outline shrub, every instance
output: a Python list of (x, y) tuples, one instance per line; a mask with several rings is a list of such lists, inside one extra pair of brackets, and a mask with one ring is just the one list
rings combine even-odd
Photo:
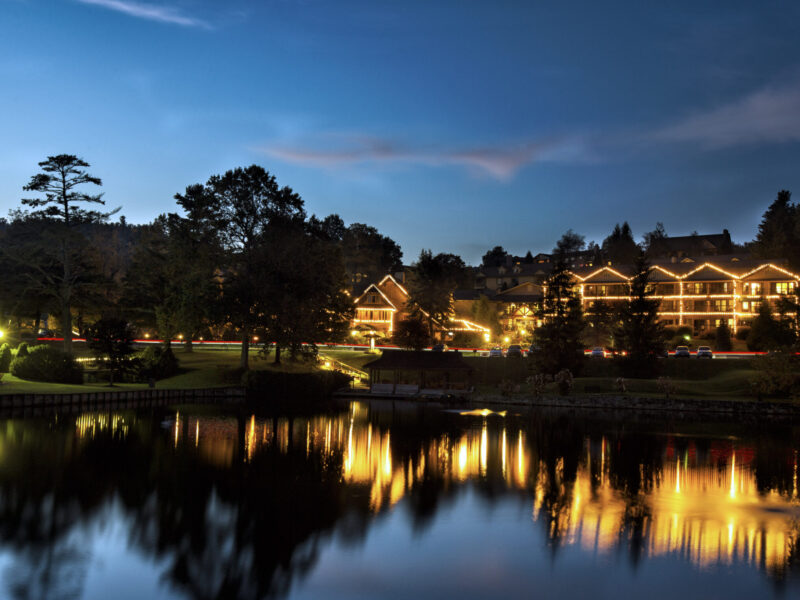
[(179, 365), (178, 360), (170, 348), (166, 348), (162, 346), (150, 346), (143, 351), (138, 357), (138, 373), (141, 378), (147, 379), (152, 378), (157, 380), (170, 377), (179, 372)]
[(737, 331), (735, 335), (735, 338), (740, 341), (745, 341), (748, 337), (750, 332), (750, 328), (748, 327), (742, 327), (737, 330)]
[(5, 373), (9, 372), (10, 365), (13, 358), (11, 349), (8, 343), (4, 343), (0, 348), (0, 373)]
[(717, 351), (726, 352), (730, 351), (732, 348), (731, 335), (731, 331), (727, 323), (723, 322), (716, 330), (715, 341), (715, 348)]
[(525, 381), (530, 385), (532, 394), (537, 397), (540, 397), (544, 394), (547, 384), (552, 381), (552, 377), (542, 373), (530, 376)]
[(30, 348), (28, 355), (15, 358), (11, 364), (11, 372), (14, 376), (27, 380), (58, 383), (81, 384), (83, 380), (83, 372), (79, 364), (69, 355), (60, 350), (44, 345)]
[(560, 395), (568, 395), (572, 390), (574, 383), (573, 374), (567, 369), (563, 369), (555, 375), (554, 379), (558, 387)]
[(454, 338), (450, 341), (450, 345), (459, 348), (481, 348), (487, 345), (484, 339), (483, 334), (479, 332), (472, 332), (460, 331), (455, 333)]
[(759, 397), (764, 396), (795, 397), (800, 396), (800, 360), (792, 354), (784, 352), (777, 352), (752, 360), (756, 372), (755, 377), (750, 381), (753, 392)]
[(29, 347), (27, 343), (28, 342), (23, 342), (18, 345), (16, 352), (16, 356), (19, 357), (24, 357), (29, 355)]

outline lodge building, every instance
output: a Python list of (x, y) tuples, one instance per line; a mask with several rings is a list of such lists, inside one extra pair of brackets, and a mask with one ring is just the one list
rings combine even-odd
[[(791, 272), (782, 260), (755, 260), (745, 256), (722, 255), (663, 259), (654, 261), (651, 267), (652, 298), (660, 301), (659, 318), (667, 326), (689, 326), (696, 333), (712, 330), (725, 321), (735, 333), (741, 327), (749, 327), (762, 302), (768, 302), (776, 315), (780, 297), (791, 292), (800, 284), (800, 275)], [(472, 290), (456, 290), (454, 295), (457, 312), (468, 314), (472, 304), (483, 294), (496, 306), (500, 323), (506, 336), (523, 339), (542, 321), (536, 316), (545, 292), (546, 276), (535, 281), (528, 281), (500, 291), (486, 287)], [(630, 299), (630, 282), (633, 275), (632, 266), (608, 266), (576, 268), (571, 270), (584, 313), (591, 313), (597, 302), (604, 302), (612, 310), (621, 303)]]
[[(713, 330), (725, 321), (734, 333), (740, 328), (750, 326), (762, 302), (768, 302), (773, 312), (778, 314), (778, 303), (781, 297), (794, 291), (800, 284), (800, 275), (789, 271), (785, 260), (756, 260), (744, 255), (729, 254), (655, 259), (651, 266), (652, 298), (660, 301), (659, 318), (666, 326), (690, 326), (695, 334)], [(524, 341), (541, 322), (537, 314), (543, 298), (550, 265), (536, 262), (515, 274), (511, 267), (510, 274), (521, 276), (522, 281), (511, 287), (500, 286), (496, 277), (490, 286), (491, 278), (485, 278), (487, 269), (482, 270), (474, 289), (454, 291), (455, 316), (446, 323), (436, 323), (436, 336), (443, 341), (451, 339), (455, 331), (467, 331), (488, 334), (489, 329), (471, 321), (471, 307), (484, 294), (497, 309), (498, 317), (505, 337)], [(398, 322), (409, 315), (408, 291), (393, 275), (386, 275), (380, 282), (371, 284), (355, 301), (354, 331), (380, 337), (390, 338)], [(630, 282), (634, 274), (631, 266), (608, 265), (572, 268), (571, 273), (585, 313), (591, 313), (598, 302), (603, 302), (612, 310), (621, 303), (630, 299)]]
[[(373, 337), (390, 338), (397, 324), (410, 315), (409, 294), (405, 287), (392, 275), (387, 275), (377, 283), (370, 284), (355, 301), (355, 313), (352, 323), (354, 336), (361, 334)], [(458, 330), (483, 334), (488, 333), (488, 328), (476, 324), (464, 318), (454, 316), (443, 323), (435, 322), (434, 336), (447, 342)]]
[[(749, 327), (762, 302), (768, 302), (775, 314), (780, 297), (790, 293), (800, 284), (800, 276), (788, 270), (782, 261), (761, 261), (729, 255), (698, 259), (686, 258), (680, 262), (655, 262), (651, 268), (652, 298), (660, 300), (659, 315), (661, 321), (668, 326), (689, 326), (697, 333), (713, 329), (726, 322), (734, 332), (740, 327)], [(615, 303), (628, 300), (630, 281), (633, 275), (630, 268), (605, 266), (595, 269), (576, 270), (573, 274), (580, 292), (583, 310), (590, 313), (596, 302), (603, 301), (613, 307)]]

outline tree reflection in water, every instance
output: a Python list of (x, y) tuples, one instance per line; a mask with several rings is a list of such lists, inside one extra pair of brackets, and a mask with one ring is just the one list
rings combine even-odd
[(14, 559), (3, 578), (7, 593), (16, 598), (80, 598), (90, 563), (88, 533), (95, 522), (109, 517), (111, 505), (121, 505), (131, 543), (165, 567), (164, 578), (178, 597), (248, 599), (287, 595), (293, 581), (309, 573), (330, 536), (357, 546), (374, 523), (402, 501), (411, 515), (410, 526), (424, 534), (443, 505), (456, 502), (464, 489), (474, 489), (488, 505), (510, 497), (529, 504), (533, 522), (556, 560), (561, 549), (574, 546), (594, 553), (626, 552), (634, 566), (651, 557), (673, 556), (692, 568), (720, 564), (759, 569), (781, 586), (791, 573), (800, 571), (797, 464), (798, 431), (790, 426), (749, 428), (720, 424), (627, 423), (566, 412), (544, 411), (519, 416), (463, 415), (414, 407), (403, 411), (354, 403), (344, 412), (290, 418), (214, 412), (93, 414), (38, 420), (6, 420), (0, 427), (0, 544)]

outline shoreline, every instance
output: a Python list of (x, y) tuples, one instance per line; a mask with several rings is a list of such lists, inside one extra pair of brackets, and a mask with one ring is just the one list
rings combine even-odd
[(434, 398), (427, 399), (404, 396), (384, 396), (365, 393), (339, 392), (334, 396), (362, 400), (389, 401), (394, 402), (399, 401), (422, 405), (439, 406), (447, 408), (477, 408), (487, 405), (522, 408), (531, 407), (543, 407), (590, 410), (703, 414), (755, 417), (783, 417), (800, 418), (800, 402), (764, 400), (741, 401), (717, 399), (669, 399), (665, 398), (621, 395), (576, 395), (510, 396), (479, 394), (472, 393), (453, 403), (440, 401)]
[(161, 406), (188, 401), (192, 403), (218, 403), (239, 402), (246, 399), (246, 390), (241, 387), (216, 387), (212, 388), (178, 388), (174, 389), (154, 388), (135, 390), (114, 390), (94, 392), (44, 393), (22, 393), (0, 394), (0, 411), (36, 408), (63, 409), (86, 409)]

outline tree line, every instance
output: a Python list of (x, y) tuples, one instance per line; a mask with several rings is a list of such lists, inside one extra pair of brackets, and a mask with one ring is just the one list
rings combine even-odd
[(101, 193), (102, 180), (89, 172), (90, 164), (74, 155), (64, 154), (47, 157), (25, 187), (28, 197), (0, 224), (0, 267), (5, 278), (0, 294), (0, 310), (5, 322), (13, 326), (31, 320), (35, 331), (40, 330), (42, 314), (57, 314), (65, 352), (71, 354), (73, 336), (89, 334), (103, 320), (105, 332), (112, 320), (121, 336), (133, 327), (154, 332), (167, 342), (181, 335), (191, 351), (191, 340), (208, 336), (242, 341), (240, 367), (248, 368), (251, 340), (259, 339), (274, 342), (276, 362), (284, 351), (294, 355), (315, 351), (314, 342), (340, 340), (347, 334), (353, 309), (351, 290), (356, 280), (369, 279), (401, 267), (402, 254), (399, 245), (370, 226), (356, 222), (347, 227), (337, 214), (322, 219), (307, 215), (302, 198), (288, 186), (280, 186), (273, 175), (258, 165), (236, 168), (191, 185), (175, 195), (176, 210), (161, 215), (147, 225), (129, 225), (123, 216), (115, 223), (110, 218), (120, 210), (107, 210)]

